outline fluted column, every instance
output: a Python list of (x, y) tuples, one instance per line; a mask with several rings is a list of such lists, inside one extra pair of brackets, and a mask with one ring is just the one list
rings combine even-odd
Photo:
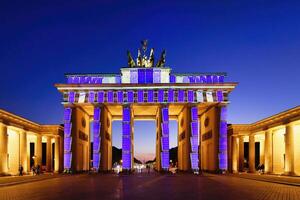
[(2, 174), (6, 173), (8, 169), (7, 168), (7, 157), (8, 139), (7, 130), (7, 126), (1, 123), (0, 124), (0, 174)]
[(249, 138), (249, 171), (251, 172), (255, 172), (255, 137), (254, 135), (250, 135)]
[(27, 172), (28, 168), (27, 155), (27, 135), (26, 131), (23, 130), (19, 132), (20, 136), (20, 163), (23, 167), (23, 171), (26, 172)]
[(291, 124), (287, 124), (285, 128), (285, 153), (286, 157), (285, 162), (285, 173), (290, 175), (294, 174), (294, 137), (293, 128)]
[(35, 161), (35, 165), (40, 165), (41, 167), (42, 163), (42, 137), (39, 133), (39, 135), (37, 135), (36, 148), (35, 157), (36, 155)]
[(52, 159), (51, 160), (52, 155), (51, 157), (52, 152), (51, 137), (47, 137), (46, 150), (46, 170), (48, 171), (52, 171), (51, 161)]
[(232, 136), (232, 168), (233, 172), (238, 172), (239, 155), (238, 146), (238, 138), (234, 136)]
[(60, 162), (59, 164), (60, 158), (59, 150), (60, 146), (60, 139), (59, 137), (55, 137), (55, 148), (54, 163), (54, 170), (55, 172), (59, 172), (59, 168)]
[(265, 133), (265, 172), (268, 173), (272, 173), (273, 171), (272, 153), (272, 132), (271, 130), (267, 130)]
[(239, 170), (240, 172), (243, 171), (244, 167), (244, 136), (240, 136), (239, 139)]

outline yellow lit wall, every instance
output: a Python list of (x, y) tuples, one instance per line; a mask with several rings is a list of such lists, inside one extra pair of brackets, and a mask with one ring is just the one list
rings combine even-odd
[(10, 129), (8, 129), (8, 173), (15, 175), (18, 174), (19, 164), (20, 159), (19, 144), (19, 135), (17, 131)]
[(294, 170), (296, 175), (300, 175), (300, 125), (294, 125), (293, 129), (294, 135)]
[(273, 173), (278, 174), (280, 174), (284, 172), (284, 164), (285, 146), (285, 137), (284, 139), (285, 129), (283, 128), (276, 130), (273, 133)]
[[(204, 171), (205, 170), (213, 171), (217, 169), (218, 158), (217, 156), (218, 136), (218, 125), (219, 123), (217, 113), (218, 115), (218, 111), (216, 107), (213, 107), (201, 116), (200, 120), (201, 138), (201, 167)], [(203, 141), (203, 135), (207, 135), (211, 133), (211, 137), (209, 137)]]

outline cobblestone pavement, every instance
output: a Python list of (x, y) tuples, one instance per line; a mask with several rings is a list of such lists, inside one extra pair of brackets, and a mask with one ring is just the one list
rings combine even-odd
[(292, 199), (300, 199), (300, 187), (252, 180), (231, 176), (211, 175), (209, 174), (198, 176), (188, 174), (178, 175), (164, 175), (147, 174), (143, 175), (131, 175), (127, 176), (107, 175), (83, 175), (67, 176), (35, 182), (5, 187), (0, 188), (0, 200), (12, 199), (16, 200), (20, 199), (24, 200), (29, 199), (35, 200), (36, 199), (48, 200), (53, 199), (61, 199), (65, 200), (72, 199), (76, 199), (80, 200), (87, 199), (165, 199), (171, 200), (176, 199), (183, 199), (187, 200), (192, 199), (207, 199), (212, 200), (229, 199), (233, 200), (238, 199), (248, 200), (257, 199), (261, 200)]
[(0, 187), (11, 185), (13, 185), (25, 183), (30, 182), (43, 180), (47, 179), (54, 178), (62, 176), (63, 175), (57, 174), (52, 174), (48, 173), (50, 174), (45, 174), (33, 176), (33, 175), (15, 176), (10, 176), (0, 177)]
[(250, 179), (263, 181), (277, 183), (286, 184), (291, 185), (300, 186), (300, 177), (291, 176), (277, 175), (257, 174), (250, 173), (240, 173), (236, 174), (230, 174), (230, 176), (235, 176), (237, 177)]

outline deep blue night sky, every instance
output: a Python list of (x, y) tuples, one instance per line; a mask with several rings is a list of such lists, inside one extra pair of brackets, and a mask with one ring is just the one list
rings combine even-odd
[(6, 110), (43, 124), (49, 123), (53, 124), (62, 122), (62, 116), (61, 96), (53, 84), (65, 82), (64, 73), (86, 73), (109, 72), (118, 73), (120, 68), (127, 65), (126, 49), (131, 50), (134, 55), (140, 44), (140, 40), (145, 38), (149, 39), (149, 46), (156, 49), (157, 56), (164, 47), (167, 51), (167, 65), (171, 67), (174, 72), (228, 72), (227, 81), (236, 81), (240, 83), (230, 97), (229, 116), (229, 123), (246, 123), (253, 122), (286, 109), (299, 105), (300, 94), (299, 90), (300, 58), (300, 4), (296, 1), (214, 1), (186, 1), (182, 3), (175, 1), (166, 2), (154, 1), (130, 1), (126, 2), (112, 1), (74, 1), (70, 3), (63, 1), (5, 1), (1, 1), (0, 12), (0, 65), (1, 69), (0, 88), (0, 107)]

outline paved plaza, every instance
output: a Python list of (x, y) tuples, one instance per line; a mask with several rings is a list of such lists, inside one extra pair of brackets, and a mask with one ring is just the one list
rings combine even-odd
[(232, 176), (215, 175), (207, 174), (198, 176), (189, 174), (175, 175), (142, 174), (128, 175), (92, 175), (82, 174), (84, 175), (66, 176), (58, 176), (50, 178), (43, 178), (39, 181), (25, 183), (7, 186), (0, 186), (0, 200), (12, 199), (16, 200), (20, 199), (24, 200), (29, 199), (33, 200), (38, 199), (48, 200), (53, 199), (76, 199), (80, 200), (85, 199), (177, 199), (238, 199), (246, 200), (255, 199), (273, 200), (280, 199), (299, 199), (300, 195), (300, 187), (282, 184), (254, 180)]

